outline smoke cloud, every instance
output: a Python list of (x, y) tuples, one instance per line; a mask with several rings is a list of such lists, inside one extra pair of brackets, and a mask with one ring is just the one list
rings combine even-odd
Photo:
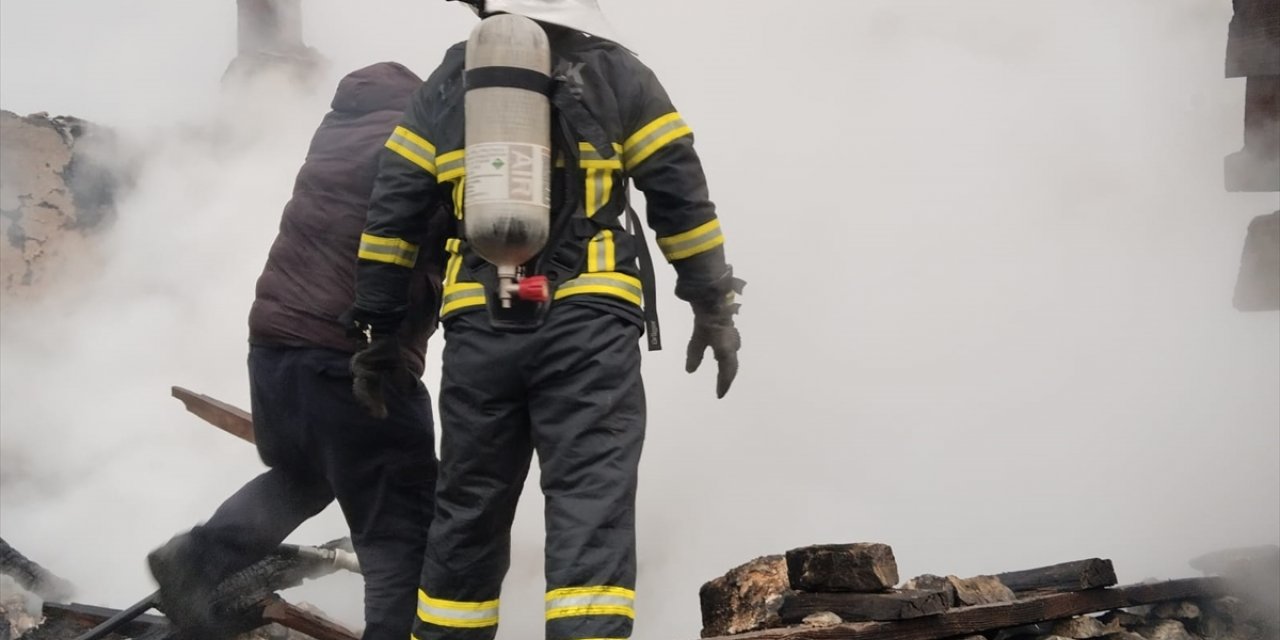
[[(638, 639), (695, 638), (699, 628), (697, 590), (703, 581), (755, 556), (812, 543), (880, 540), (894, 546), (904, 578), (926, 572), (972, 575), (1093, 556), (1114, 558), (1122, 582), (1194, 574), (1186, 560), (1216, 548), (1280, 543), (1280, 325), (1275, 314), (1241, 314), (1230, 304), (1247, 221), (1277, 208), (1276, 194), (1226, 194), (1221, 159), (1240, 147), (1243, 82), (1221, 78), (1229, 4), (1186, 0), (1057, 3), (935, 0), (792, 3), (653, 0), (602, 3), (630, 46), (656, 71), (696, 134), (736, 270), (745, 280), (742, 371), (727, 399), (715, 401), (713, 372), (683, 373), (683, 340), (691, 325), (668, 268), (659, 272), (667, 351), (645, 355), (650, 421), (641, 481)], [(136, 186), (76, 278), (38, 302), (6, 303), (0, 318), (0, 509), (6, 541), (80, 586), (79, 601), (122, 607), (153, 589), (142, 559), (149, 549), (207, 516), (223, 498), (262, 469), (251, 448), (199, 422), (167, 395), (174, 383), (247, 407), (245, 320), (254, 286), (298, 166), (339, 76), (366, 63), (397, 59), (425, 77), (475, 18), (443, 2), (309, 0), (304, 7), (306, 40), (330, 61), (330, 77), (313, 96), (276, 88), (249, 105), (219, 93), (217, 81), (235, 52), (235, 3), (5, 1), (0, 7), (0, 106), (13, 111), (68, 113), (114, 127), (146, 155)], [(513, 566), (504, 593), (502, 639), (519, 640), (541, 626), (542, 500), (531, 483), (517, 517)], [(329, 578), (288, 597), (312, 601), (351, 625), (361, 620), (359, 580)], [(293, 536), (311, 544), (342, 534), (342, 520), (332, 508)], [(438, 356), (427, 369), (428, 388), (438, 386)]]

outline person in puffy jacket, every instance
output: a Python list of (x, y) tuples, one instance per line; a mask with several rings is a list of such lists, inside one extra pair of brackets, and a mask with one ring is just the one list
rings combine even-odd
[(148, 556), (151, 572), (159, 584), (163, 611), (191, 638), (225, 638), (208, 600), (217, 583), (271, 553), (296, 527), (337, 500), (347, 522), (365, 581), (365, 640), (404, 640), (409, 636), (421, 559), (432, 511), (436, 466), (430, 399), (421, 379), (427, 342), (434, 329), (441, 286), (442, 258), (425, 254), (411, 274), (407, 300), (415, 319), (400, 326), (393, 345), (402, 366), (383, 387), (386, 417), (372, 416), (352, 398), (349, 362), (358, 345), (339, 319), (354, 301), (355, 258), (383, 146), (422, 80), (397, 63), (378, 63), (353, 72), (341, 79), (329, 111), (316, 131), (257, 286), (249, 321), (251, 403), (257, 449), (269, 469), (228, 498), (207, 522), (177, 536)]

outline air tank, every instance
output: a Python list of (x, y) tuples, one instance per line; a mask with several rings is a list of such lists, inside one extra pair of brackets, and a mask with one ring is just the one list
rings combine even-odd
[(544, 30), (536, 22), (518, 15), (500, 14), (484, 19), (472, 30), (466, 48), (467, 90), (465, 96), (465, 163), (464, 226), (467, 243), (480, 257), (497, 266), (503, 300), (517, 291), (518, 268), (540, 253), (549, 238), (551, 177), (550, 136), (551, 117), (549, 99), (540, 89), (550, 83), (551, 62), (550, 47)]

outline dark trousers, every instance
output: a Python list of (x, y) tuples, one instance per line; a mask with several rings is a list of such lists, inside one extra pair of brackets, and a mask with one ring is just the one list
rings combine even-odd
[(491, 640), (497, 634), (499, 589), (510, 562), (510, 528), (533, 453), (537, 451), (546, 506), (547, 639), (562, 640), (630, 638), (634, 616), (635, 554), (634, 511), (638, 468), (645, 428), (645, 405), (638, 345), (639, 327), (611, 313), (584, 305), (566, 304), (554, 307), (542, 328), (528, 334), (492, 330), (485, 313), (472, 313), (454, 319), (447, 328), (441, 391), (442, 454), (436, 513), (425, 559), (415, 635), (418, 640)]
[(365, 640), (406, 640), (410, 632), (437, 471), (429, 394), (419, 380), (412, 390), (387, 391), (388, 419), (373, 419), (354, 399), (347, 355), (332, 350), (252, 346), (249, 357), (252, 411), (258, 452), (269, 470), (247, 483), (220, 506), (207, 523), (195, 528), (191, 534), (205, 561), (207, 575), (220, 581), (271, 553), (296, 527), (328, 506), (336, 498), (347, 522), (365, 581)]

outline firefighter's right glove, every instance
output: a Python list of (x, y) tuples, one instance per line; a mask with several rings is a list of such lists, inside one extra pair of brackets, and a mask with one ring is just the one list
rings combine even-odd
[(694, 328), (687, 350), (686, 371), (691, 374), (698, 369), (704, 358), (706, 349), (710, 346), (718, 367), (716, 390), (717, 398), (724, 398), (739, 371), (738, 352), (741, 346), (741, 337), (732, 317), (738, 313), (740, 305), (734, 302), (736, 293), (740, 293), (746, 282), (728, 275), (730, 291), (712, 302), (701, 301), (693, 303), (694, 316)]
[(349, 367), (353, 377), (353, 393), (359, 403), (375, 418), (384, 419), (388, 414), (385, 398), (388, 386), (410, 384), (412, 376), (404, 363), (399, 343), (391, 327), (397, 326), (391, 322), (374, 324), (365, 321), (358, 310), (350, 309), (339, 321), (347, 327), (348, 335), (357, 341), (357, 351), (350, 361)]
[(374, 336), (365, 348), (355, 354), (350, 361), (350, 369), (353, 376), (353, 393), (362, 406), (366, 408), (373, 417), (384, 420), (388, 414), (385, 398), (387, 388), (394, 384), (399, 384), (406, 373), (400, 352), (400, 345), (394, 336)]

